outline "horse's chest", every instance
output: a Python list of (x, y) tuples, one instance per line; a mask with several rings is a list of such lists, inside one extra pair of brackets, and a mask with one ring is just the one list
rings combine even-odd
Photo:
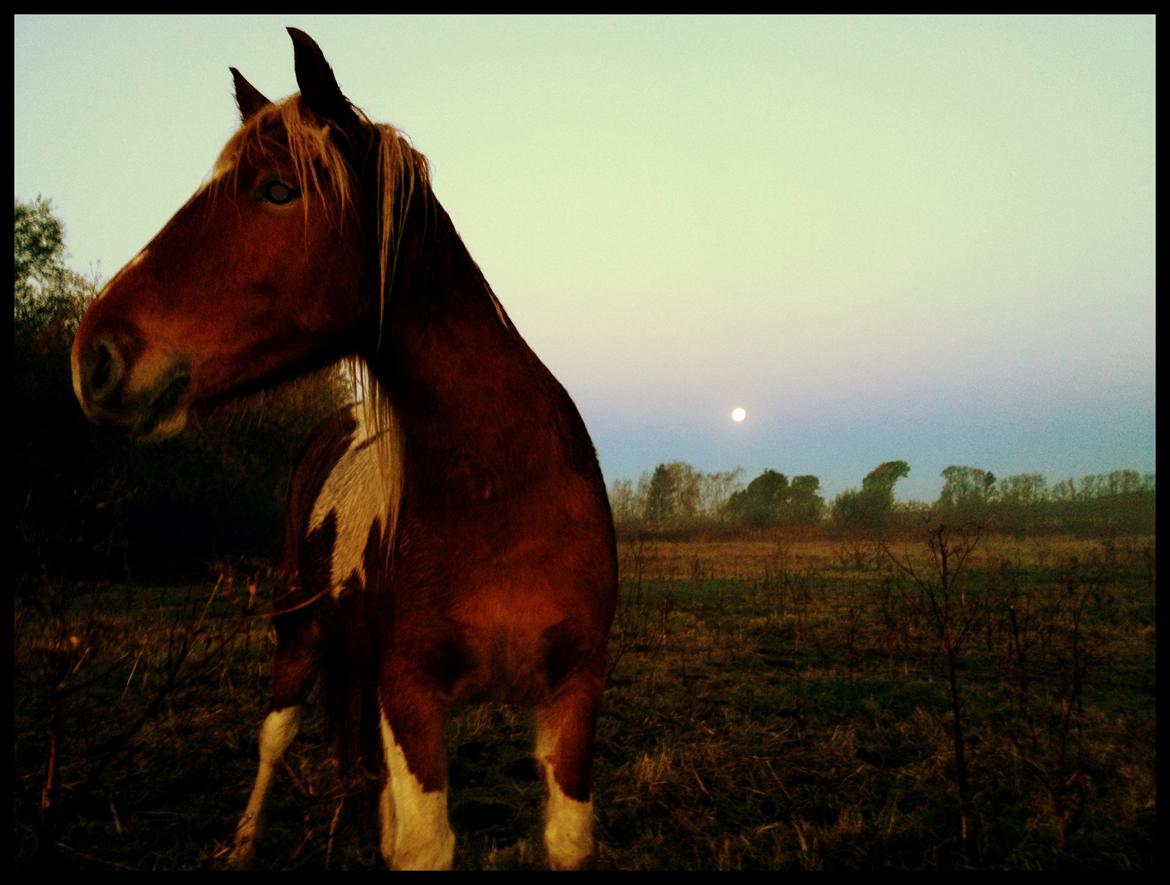
[(356, 579), (361, 588), (368, 586), (367, 564), (382, 538), (388, 523), (390, 501), (378, 480), (379, 474), (376, 446), (359, 441), (349, 448), (325, 477), (309, 517), (308, 530), (310, 534), (325, 529), (333, 534), (327, 545), (331, 594), (336, 598)]

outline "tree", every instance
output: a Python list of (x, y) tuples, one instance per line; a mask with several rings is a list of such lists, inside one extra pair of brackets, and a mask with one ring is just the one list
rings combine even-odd
[(861, 490), (848, 490), (838, 495), (832, 506), (832, 519), (838, 527), (849, 530), (866, 530), (878, 533), (884, 531), (888, 518), (894, 507), (893, 487), (898, 480), (908, 475), (910, 471), (908, 463), (900, 460), (881, 463), (864, 477)]
[(70, 378), (69, 349), (76, 322), (94, 296), (94, 289), (64, 267), (64, 229), (47, 199), (39, 198), (29, 204), (14, 200), (14, 395), (9, 443), (17, 460), (15, 475), (16, 511), (16, 571), (20, 572), (64, 556), (78, 560), (98, 546), (111, 553), (113, 529), (117, 522), (116, 507), (108, 504), (118, 496), (103, 474), (108, 470), (109, 452), (101, 440), (93, 440), (74, 398)]
[(615, 522), (622, 523), (628, 522), (638, 517), (642, 511), (630, 480), (614, 480), (609, 492), (609, 500), (612, 514)]
[(639, 495), (645, 502), (644, 519), (655, 524), (663, 524), (679, 518), (692, 518), (697, 515), (699, 504), (699, 476), (691, 465), (684, 462), (672, 462), (668, 464), (659, 464), (651, 475), (643, 475), (639, 485)]
[(734, 519), (745, 522), (754, 527), (760, 527), (777, 524), (781, 519), (788, 496), (789, 482), (785, 474), (766, 468), (761, 474), (750, 482), (747, 488), (733, 494), (728, 501), (727, 510), (730, 516)]
[(46, 275), (52, 275), (55, 269), (60, 268), (64, 250), (64, 232), (62, 223), (53, 215), (50, 201), (39, 196), (31, 203), (24, 203), (18, 199), (14, 199), (14, 259), (15, 289), (18, 297), (26, 297), (36, 281), (43, 284)]
[(14, 326), (17, 334), (43, 331), (56, 320), (64, 319), (67, 324), (76, 322), (92, 294), (92, 285), (64, 265), (64, 226), (52, 211), (51, 201), (38, 196), (31, 204), (14, 199)]
[(1025, 534), (1043, 523), (1050, 499), (1046, 478), (1041, 474), (1020, 474), (997, 480), (989, 496), (995, 501), (996, 523), (1000, 530), (1013, 532), (1019, 535)]
[(789, 509), (794, 522), (813, 524), (819, 522), (824, 510), (824, 500), (818, 493), (820, 486), (819, 478), (812, 475), (801, 475), (793, 478), (790, 487), (790, 500)]
[(1134, 470), (1119, 470), (1110, 473), (1107, 480), (1108, 494), (1115, 495), (1131, 494), (1141, 490), (1141, 476)]
[(1047, 481), (1043, 474), (1020, 474), (1011, 476), (998, 480), (992, 494), (995, 499), (1015, 507), (1033, 507), (1047, 500), (1048, 496)]
[(996, 477), (990, 472), (979, 468), (952, 465), (944, 469), (941, 474), (945, 481), (936, 506), (940, 513), (952, 521), (986, 523), (988, 512), (987, 508), (994, 496)]
[(685, 462), (661, 463), (653, 472), (643, 473), (635, 490), (631, 480), (614, 480), (609, 489), (610, 506), (615, 522), (620, 524), (645, 520), (659, 525), (684, 519), (721, 518), (728, 498), (743, 468), (723, 472), (707, 473), (699, 472)]
[(699, 474), (699, 512), (706, 517), (718, 517), (724, 513), (729, 499), (738, 483), (739, 476), (743, 471), (742, 467), (737, 467), (730, 471)]
[(910, 468), (907, 462), (899, 460), (882, 463), (864, 477), (862, 485), (862, 493), (869, 496), (886, 511), (892, 509), (894, 501), (893, 494), (893, 488), (898, 480), (907, 476), (910, 472)]
[(745, 488), (731, 495), (726, 506), (726, 512), (731, 518), (748, 524), (754, 527), (800, 523), (814, 523), (820, 519), (824, 504), (823, 499), (817, 493), (820, 483), (817, 477), (809, 475), (794, 477), (790, 482), (785, 474), (770, 469), (766, 469)]

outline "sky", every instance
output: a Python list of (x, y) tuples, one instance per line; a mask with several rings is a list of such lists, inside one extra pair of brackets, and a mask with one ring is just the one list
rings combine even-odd
[(571, 394), (591, 431), (607, 482), (637, 478), (660, 462), (682, 460), (705, 472), (743, 467), (745, 482), (766, 468), (820, 477), (827, 501), (887, 459), (911, 464), (896, 498), (933, 501), (947, 465), (978, 466), (1000, 476), (1043, 472), (1051, 481), (1120, 469), (1155, 472), (1155, 22), (1153, 17), (248, 16), (150, 17), (16, 16), (14, 30), (14, 197), (48, 196), (66, 227), (70, 266), (108, 279), (152, 237), (208, 176), (218, 151), (237, 126), (230, 64), (272, 99), (296, 92), (287, 24), (317, 40), (348, 97), (372, 119), (396, 124), (432, 162), (434, 190), (519, 330)]

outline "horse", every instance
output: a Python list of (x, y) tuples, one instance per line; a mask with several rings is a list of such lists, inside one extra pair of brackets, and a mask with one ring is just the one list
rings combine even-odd
[(444, 725), (453, 708), (490, 699), (534, 710), (535, 750), (546, 792), (543, 835), (551, 868), (581, 868), (594, 856), (591, 766), (618, 589), (614, 528), (596, 452), (573, 400), (518, 333), (433, 192), (427, 160), (395, 126), (373, 122), (344, 96), (321, 49), (308, 35), (290, 27), (298, 93), (273, 103), (231, 67), (242, 126), (225, 144), (208, 179), (152, 240), (107, 283), (81, 322), (70, 354), (74, 391), (86, 416), (146, 441), (172, 436), (217, 404), (350, 358), (369, 371), (361, 405), (339, 414), (312, 439), (292, 484), (282, 566), (286, 586), (300, 602), (279, 618), (269, 708), (260, 730), (260, 765), (248, 805), (236, 831), (231, 865), (251, 865), (261, 833), (264, 803), (277, 763), (296, 733), (301, 704), (319, 669), (335, 675), (374, 710), (387, 777), (378, 799), (381, 855), (392, 869), (451, 868), (456, 840), (448, 819)]

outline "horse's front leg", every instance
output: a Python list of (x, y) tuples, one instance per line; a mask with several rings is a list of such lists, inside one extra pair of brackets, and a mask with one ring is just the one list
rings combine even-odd
[(593, 807), (591, 795), (591, 771), (596, 721), (604, 680), (583, 674), (566, 681), (551, 702), (537, 711), (536, 757), (542, 769), (547, 792), (544, 835), (550, 866), (554, 869), (579, 869), (593, 860)]
[(451, 869), (455, 838), (448, 821), (443, 730), (447, 712), (431, 688), (411, 682), (408, 673), (391, 676), (389, 687), (381, 686), (379, 692), (382, 713), (380, 725), (387, 766), (387, 782), (383, 790), (380, 805), (382, 855), (390, 867), (403, 870)]
[(266, 802), (276, 768), (299, 730), (302, 703), (318, 672), (318, 632), (316, 623), (308, 616), (297, 621), (277, 625), (278, 644), (272, 667), (270, 711), (261, 726), (259, 738), (259, 766), (257, 776), (244, 813), (237, 825), (233, 849), (228, 860), (228, 867), (235, 869), (250, 869), (264, 827)]

